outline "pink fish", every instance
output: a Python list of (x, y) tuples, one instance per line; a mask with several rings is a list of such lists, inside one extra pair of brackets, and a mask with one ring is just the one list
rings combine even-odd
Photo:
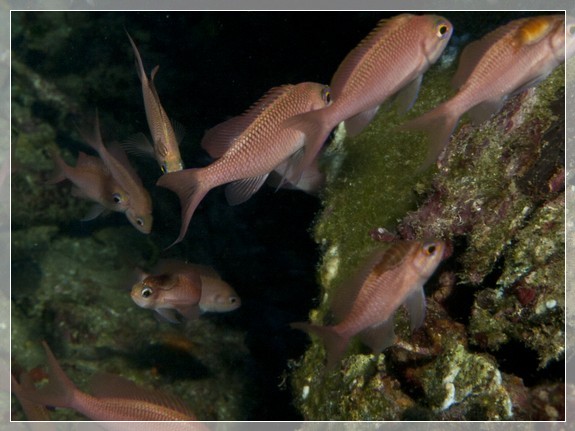
[(65, 374), (47, 345), (43, 343), (48, 360), (49, 370), (49, 382), (41, 388), (36, 388), (27, 384), (17, 384), (13, 378), (12, 390), (18, 398), (37, 405), (73, 409), (91, 419), (98, 421), (192, 421), (196, 420), (195, 416), (183, 402), (174, 396), (166, 393), (144, 389), (121, 377), (108, 374), (98, 374), (92, 383), (92, 395), (80, 391)]
[(294, 85), (289, 85), (273, 88), (243, 115), (231, 119), (215, 127), (206, 133), (202, 145), (216, 161), (206, 167), (198, 169), (188, 169), (162, 176), (156, 184), (170, 189), (178, 194), (182, 208), (182, 224), (180, 233), (174, 244), (182, 240), (195, 209), (206, 194), (213, 188), (227, 183), (226, 196), (231, 205), (242, 203), (251, 197), (263, 184), (270, 172), (300, 149), (303, 144), (303, 136), (301, 132), (283, 127), (281, 122), (294, 115), (325, 107), (329, 102), (329, 92), (327, 87), (316, 83), (307, 82)]
[(420, 326), (423, 322), (425, 314), (425, 301), (423, 286), (438, 266), (442, 258), (445, 247), (442, 241), (399, 241), (384, 250), (378, 250), (369, 257), (359, 273), (345, 283), (335, 292), (331, 305), (331, 309), (338, 323), (332, 326), (321, 326), (305, 323), (294, 323), (290, 326), (319, 336), (326, 345), (328, 368), (332, 368), (342, 356), (351, 338), (358, 335), (363, 342), (371, 348), (374, 353), (378, 353), (394, 343), (393, 314), (404, 303), (410, 315), (410, 321), (412, 330)]
[(331, 84), (333, 103), (325, 109), (295, 116), (284, 123), (286, 127), (298, 129), (305, 133), (305, 151), (302, 159), (289, 178), (296, 185), (302, 172), (312, 163), (332, 129), (344, 120), (348, 135), (355, 136), (372, 120), (381, 104), (390, 97), (397, 94), (400, 107), (407, 110), (416, 98), (423, 74), (440, 57), (452, 34), (452, 24), (443, 17), (432, 15), (421, 15), (401, 14), (390, 19), (380, 21), (379, 25), (354, 49), (345, 58), (333, 76)]
[(231, 286), (227, 283), (211, 268), (201, 265), (191, 264), (174, 260), (162, 260), (152, 271), (152, 275), (147, 275), (139, 282), (134, 285), (131, 292), (132, 299), (139, 307), (153, 309), (165, 319), (174, 323), (179, 322), (174, 312), (178, 313), (186, 319), (196, 319), (203, 312), (227, 312), (238, 308), (241, 304), (240, 298)]
[(111, 145), (109, 149), (105, 147), (101, 136), (98, 116), (96, 114), (94, 130), (93, 133), (83, 130), (82, 135), (84, 140), (89, 145), (97, 152), (111, 176), (124, 192), (114, 195), (114, 199), (119, 207), (125, 212), (127, 218), (138, 230), (146, 234), (150, 232), (153, 223), (151, 198), (137, 174), (131, 166), (124, 152), (117, 143)]
[(180, 128), (174, 129), (171, 122), (162, 106), (154, 84), (154, 79), (159, 67), (157, 64), (152, 71), (150, 79), (147, 78), (139, 52), (132, 38), (127, 34), (135, 55), (137, 71), (142, 85), (142, 90), (146, 115), (153, 142), (153, 146), (149, 144), (146, 138), (142, 134), (143, 142), (143, 148), (136, 142), (132, 142), (125, 145), (126, 149), (130, 149), (147, 154), (153, 153), (161, 168), (163, 173), (173, 172), (178, 171), (183, 169), (183, 163), (180, 156), (179, 145), (183, 136), (183, 130)]
[(121, 212), (125, 212), (125, 206), (122, 205), (123, 197), (127, 194), (117, 183), (103, 163), (98, 157), (90, 156), (80, 151), (75, 168), (66, 164), (57, 152), (53, 152), (52, 157), (56, 167), (56, 171), (54, 175), (47, 183), (54, 184), (68, 179), (74, 186), (71, 193), (75, 196), (87, 199), (96, 202), (96, 205), (88, 216), (83, 220), (88, 220), (94, 218), (106, 210)]
[(441, 153), (461, 116), (467, 111), (475, 123), (480, 123), (499, 111), (509, 96), (535, 85), (549, 75), (565, 59), (565, 17), (561, 14), (517, 19), (489, 33), (481, 39), (466, 46), (461, 55), (452, 83), (458, 90), (456, 95), (422, 116), (408, 122), (401, 127), (406, 130), (424, 130), (430, 135), (431, 144), (424, 167), (430, 165)]

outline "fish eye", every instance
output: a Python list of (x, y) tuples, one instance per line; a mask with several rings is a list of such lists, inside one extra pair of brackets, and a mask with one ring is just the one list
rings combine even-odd
[(112, 196), (113, 201), (114, 203), (118, 203), (122, 202), (122, 198), (121, 194), (117, 193), (114, 193)]
[(144, 222), (142, 218), (138, 218), (137, 217), (136, 222), (139, 226), (144, 226)]
[(425, 246), (425, 253), (429, 256), (433, 255), (435, 252), (437, 248), (435, 244), (429, 244)]
[(143, 298), (147, 298), (151, 296), (153, 293), (153, 289), (149, 287), (145, 286), (141, 291), (141, 295)]
[(437, 34), (436, 32), (437, 37), (442, 38), (446, 35), (448, 31), (448, 27), (446, 24), (442, 23), (437, 26)]
[(230, 303), (233, 304), (237, 302), (237, 298), (234, 297), (230, 297), (229, 300)]
[(325, 86), (322, 90), (322, 99), (323, 99), (325, 103), (329, 105), (331, 102), (331, 93), (329, 87)]

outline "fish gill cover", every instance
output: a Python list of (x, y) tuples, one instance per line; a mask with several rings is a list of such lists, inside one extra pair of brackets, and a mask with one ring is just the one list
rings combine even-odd
[[(82, 389), (95, 370), (118, 374), (144, 386), (164, 389), (181, 397), (200, 420), (227, 420), (560, 419), (564, 416), (564, 323), (563, 246), (564, 214), (563, 67), (535, 88), (511, 98), (498, 115), (476, 128), (462, 121), (438, 168), (415, 174), (426, 153), (425, 136), (399, 131), (396, 126), (429, 110), (453, 94), (449, 86), (462, 47), (509, 21), (532, 14), (517, 12), (475, 13), (435, 12), (452, 22), (455, 32), (443, 55), (424, 77), (418, 100), (408, 115), (383, 109), (368, 128), (355, 138), (327, 145), (321, 167), (328, 183), (318, 198), (299, 192), (266, 186), (241, 206), (228, 207), (221, 187), (209, 193), (199, 206), (183, 242), (165, 251), (181, 230), (178, 197), (154, 185), (161, 172), (154, 160), (130, 158), (153, 200), (154, 225), (149, 237), (138, 232), (119, 213), (83, 222), (90, 204), (71, 195), (69, 188), (45, 184), (54, 171), (49, 152), (59, 150), (67, 163), (73, 164), (82, 148), (78, 127), (98, 110), (106, 143), (149, 132), (133, 55), (125, 30), (136, 40), (147, 73), (160, 64), (154, 82), (167, 114), (187, 129), (180, 149), (185, 167), (207, 166), (211, 159), (199, 146), (204, 131), (243, 112), (273, 86), (310, 81), (327, 84), (343, 58), (383, 19), (397, 14), (382, 12), (203, 12), (161, 13), (13, 12), (12, 17), (12, 351), (14, 374), (45, 365), (40, 340), (48, 342), (71, 380)], [(355, 343), (335, 370), (326, 370), (323, 343), (289, 327), (295, 321), (329, 322), (329, 301), (333, 291), (375, 247), (395, 238), (424, 239), (433, 237), (449, 240), (449, 255), (426, 286), (427, 316), (423, 328), (411, 334), (405, 313), (397, 313), (397, 344), (377, 356)], [(212, 266), (241, 297), (241, 307), (231, 313), (209, 314), (179, 325), (157, 321), (150, 311), (137, 307), (130, 298), (131, 274), (135, 267), (150, 268), (162, 257)], [(75, 411), (60, 409), (49, 413), (54, 420), (82, 420)], [(26, 419), (15, 402), (12, 419)]]

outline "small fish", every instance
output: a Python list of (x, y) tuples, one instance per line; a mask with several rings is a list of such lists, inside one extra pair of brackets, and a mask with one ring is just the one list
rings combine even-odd
[(133, 226), (141, 232), (146, 234), (150, 233), (153, 221), (151, 198), (137, 174), (131, 166), (125, 153), (117, 143), (113, 143), (109, 148), (105, 147), (101, 136), (98, 116), (96, 114), (94, 130), (92, 133), (85, 130), (81, 131), (82, 136), (86, 143), (97, 152), (110, 174), (124, 192), (114, 195), (114, 199), (119, 207), (125, 212), (126, 216)]
[(508, 97), (536, 84), (548, 76), (565, 58), (565, 17), (561, 14), (517, 19), (489, 33), (479, 40), (471, 43), (464, 48), (460, 57), (457, 70), (452, 79), (452, 84), (458, 91), (456, 95), (420, 117), (410, 121), (400, 127), (404, 130), (423, 130), (430, 136), (431, 144), (424, 167), (428, 166), (436, 160), (447, 143), (461, 116), (467, 111), (475, 124), (480, 123), (499, 111)]
[(153, 146), (150, 145), (146, 138), (142, 134), (144, 147), (138, 147), (137, 142), (125, 143), (126, 149), (132, 149), (136, 152), (143, 152), (149, 155), (151, 150), (161, 168), (162, 173), (176, 172), (182, 170), (184, 166), (180, 156), (179, 145), (183, 136), (183, 130), (178, 127), (175, 130), (162, 106), (154, 84), (154, 78), (159, 68), (158, 64), (154, 67), (151, 73), (150, 80), (146, 75), (141, 57), (137, 48), (131, 36), (127, 33), (135, 55), (137, 72), (142, 85), (142, 90), (147, 120), (152, 138), (153, 142)]
[(91, 419), (97, 421), (192, 421), (196, 420), (195, 416), (183, 402), (174, 396), (163, 392), (148, 390), (140, 387), (128, 380), (114, 375), (102, 373), (95, 376), (92, 382), (92, 394), (81, 392), (66, 375), (60, 366), (46, 343), (42, 343), (48, 359), (49, 373), (49, 382), (41, 388), (16, 383), (13, 377), (12, 391), (18, 398), (40, 406), (71, 408)]
[(78, 157), (75, 167), (67, 165), (56, 151), (53, 151), (52, 156), (56, 169), (54, 176), (47, 183), (54, 184), (68, 179), (74, 186), (71, 193), (75, 196), (91, 200), (97, 204), (91, 212), (84, 220), (89, 220), (94, 218), (106, 210), (124, 212), (125, 208), (122, 204), (123, 198), (127, 193), (119, 186), (101, 160), (97, 157), (87, 155), (80, 151)]
[(175, 311), (188, 320), (198, 318), (202, 312), (227, 312), (238, 308), (241, 304), (240, 298), (230, 285), (223, 281), (217, 273), (209, 267), (169, 259), (161, 261), (152, 271), (152, 275), (147, 275), (139, 282), (134, 285), (131, 292), (132, 299), (139, 307), (153, 309), (165, 319), (174, 323), (179, 322), (173, 311)]
[(374, 353), (378, 353), (394, 343), (393, 314), (404, 303), (410, 315), (410, 321), (412, 330), (420, 326), (423, 322), (425, 315), (425, 300), (423, 286), (438, 266), (443, 256), (445, 245), (440, 241), (398, 241), (385, 250), (378, 250), (369, 257), (361, 271), (345, 283), (335, 293), (331, 304), (331, 309), (338, 323), (332, 326), (321, 326), (305, 323), (294, 323), (290, 326), (320, 336), (326, 347), (328, 368), (332, 368), (342, 356), (351, 338), (357, 335)]
[(333, 128), (344, 120), (348, 135), (355, 136), (373, 119), (380, 105), (394, 94), (401, 110), (408, 110), (416, 99), (423, 74), (439, 57), (445, 48), (451, 36), (453, 28), (450, 22), (444, 18), (436, 15), (422, 15), (402, 14), (383, 21), (354, 49), (345, 58), (333, 76), (331, 84), (333, 103), (325, 109), (295, 116), (284, 123), (286, 127), (298, 129), (305, 133), (305, 151), (302, 159), (289, 178), (292, 183), (297, 183), (302, 173), (316, 156)]
[(190, 169), (164, 175), (158, 180), (157, 185), (168, 188), (178, 194), (182, 209), (182, 224), (179, 236), (172, 245), (182, 240), (195, 209), (203, 198), (212, 188), (228, 183), (225, 194), (230, 205), (240, 204), (250, 198), (262, 185), (271, 171), (299, 150), (303, 144), (303, 136), (301, 132), (283, 127), (281, 122), (294, 115), (325, 107), (330, 103), (328, 87), (316, 83), (306, 82), (295, 85), (286, 85), (272, 89), (245, 113), (220, 124), (207, 132), (202, 141), (202, 146), (216, 161), (204, 168)]

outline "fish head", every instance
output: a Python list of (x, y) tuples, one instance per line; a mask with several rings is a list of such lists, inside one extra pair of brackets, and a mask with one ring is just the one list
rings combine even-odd
[(421, 41), (423, 52), (427, 60), (428, 66), (436, 62), (443, 52), (451, 37), (453, 32), (453, 26), (446, 18), (436, 15), (423, 15), (418, 17), (422, 25), (426, 27), (426, 31), (421, 32), (422, 37)]
[(161, 274), (159, 275), (149, 275), (137, 283), (133, 285), (131, 292), (131, 298), (137, 305), (143, 308), (154, 309), (159, 307), (164, 302), (163, 297), (166, 292), (172, 289), (177, 281), (174, 277), (167, 274)]
[(331, 95), (331, 90), (329, 86), (319, 84), (315, 84), (312, 93), (310, 97), (311, 107), (310, 105), (310, 110), (315, 110), (324, 108), (332, 104)]
[(178, 154), (178, 157), (167, 157), (161, 159), (160, 167), (162, 172), (162, 174), (180, 171), (184, 169), (184, 165)]
[(431, 276), (441, 261), (445, 251), (445, 242), (438, 240), (428, 240), (418, 244), (418, 246), (415, 250), (412, 262), (415, 271), (419, 274), (422, 279), (426, 279)]
[(202, 311), (207, 312), (227, 312), (235, 310), (241, 306), (241, 299), (232, 287), (221, 279), (207, 278), (202, 277), (202, 285), (201, 298), (199, 304)]
[(145, 234), (149, 234), (151, 230), (153, 222), (153, 217), (151, 213), (146, 212), (142, 211), (138, 211), (131, 207), (129, 207), (125, 212), (126, 216), (132, 225), (141, 232)]

